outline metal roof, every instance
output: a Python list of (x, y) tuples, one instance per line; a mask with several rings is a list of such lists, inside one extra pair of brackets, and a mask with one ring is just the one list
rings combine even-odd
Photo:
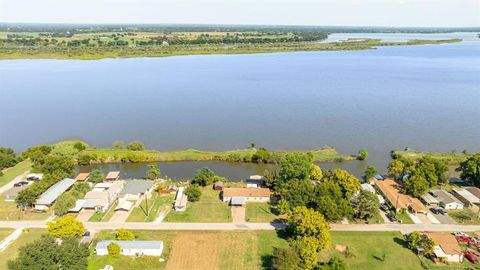
[(122, 194), (138, 194), (142, 193), (142, 194), (149, 190), (153, 187), (153, 181), (143, 180), (133, 179), (135, 180), (128, 180), (126, 185), (121, 193)]
[(66, 178), (56, 183), (49, 188), (36, 200), (36, 204), (50, 205), (51, 204), (63, 193), (71, 187), (75, 182), (75, 180), (70, 178)]
[(125, 241), (109, 240), (105, 240), (97, 243), (96, 247), (97, 251), (99, 249), (107, 249), (108, 245), (113, 242), (119, 245), (121, 249), (133, 249), (154, 250), (163, 249), (163, 241)]
[(440, 202), (445, 204), (456, 203), (462, 205), (463, 205), (463, 203), (451, 194), (448, 192), (444, 190), (431, 190), (430, 193)]
[(245, 202), (245, 197), (232, 197), (231, 200), (230, 204), (231, 203), (233, 205), (243, 205), (247, 202)]
[(467, 190), (462, 188), (456, 188), (452, 190), (470, 203), (480, 203), (480, 199), (478, 198), (473, 194)]
[(438, 204), (439, 202), (436, 197), (433, 196), (429, 193), (427, 193), (421, 196), (421, 197), (426, 203), (431, 204)]

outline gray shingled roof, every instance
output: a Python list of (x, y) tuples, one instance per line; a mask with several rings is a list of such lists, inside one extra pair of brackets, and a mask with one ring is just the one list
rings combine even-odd
[(163, 241), (134, 241), (136, 240), (128, 241), (106, 240), (97, 243), (96, 248), (97, 249), (105, 249), (107, 248), (109, 244), (113, 242), (117, 244), (123, 249), (162, 249), (163, 247)]
[(70, 178), (66, 178), (56, 183), (49, 188), (36, 200), (36, 204), (49, 205), (53, 203), (58, 197), (72, 186), (75, 182), (75, 180)]
[(140, 180), (134, 179), (136, 180), (128, 180), (126, 185), (121, 194), (134, 194), (145, 193), (145, 192), (153, 187), (153, 181), (144, 180)]

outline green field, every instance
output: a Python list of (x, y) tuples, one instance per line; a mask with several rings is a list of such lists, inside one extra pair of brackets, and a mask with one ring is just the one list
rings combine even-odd
[(160, 196), (157, 192), (153, 192), (151, 198), (148, 199), (148, 206), (149, 212), (148, 210), (149, 215), (147, 216), (144, 209), (147, 209), (147, 205), (144, 199), (139, 207), (135, 207), (129, 216), (126, 221), (129, 222), (152, 222), (158, 217), (159, 211), (165, 207), (169, 207), (173, 201), (175, 195)]
[(13, 167), (6, 169), (3, 176), (0, 176), (0, 187), (3, 186), (14, 179), (16, 177), (30, 170), (31, 170), (31, 161), (28, 159), (17, 164)]
[(412, 160), (414, 161), (419, 159), (425, 156), (429, 156), (434, 159), (446, 161), (450, 165), (454, 166), (458, 166), (460, 162), (464, 160), (470, 156), (469, 154), (466, 154), (454, 152), (424, 152), (410, 149), (408, 150), (401, 150), (393, 151), (393, 155), (404, 158), (408, 160)]
[(7, 228), (0, 228), (0, 242), (6, 237), (13, 232), (13, 229)]
[(0, 252), (0, 270), (8, 270), (8, 264), (7, 266), (8, 260), (15, 259), (18, 253), (18, 249), (26, 244), (34, 241), (40, 238), (41, 235), (46, 233), (46, 230), (42, 229), (25, 229), (20, 237), (8, 246), (4, 251)]
[(246, 206), (246, 214), (245, 218), (247, 222), (258, 223), (268, 223), (273, 221), (279, 217), (273, 213), (271, 207), (272, 206), (268, 203), (256, 203), (252, 202), (254, 203), (247, 203)]
[(165, 222), (196, 222), (205, 223), (228, 222), (232, 222), (231, 212), (230, 208), (227, 204), (220, 200), (219, 195), (219, 191), (212, 190), (210, 187), (202, 188), (202, 194), (200, 200), (197, 202), (188, 202), (186, 211), (182, 212), (170, 211), (168, 215), (164, 219)]

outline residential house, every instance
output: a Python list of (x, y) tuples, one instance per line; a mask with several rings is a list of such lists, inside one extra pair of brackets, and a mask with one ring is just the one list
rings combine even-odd
[(439, 206), (440, 202), (438, 201), (436, 197), (429, 193), (425, 193), (425, 194), (420, 197), (420, 198), (427, 206), (431, 207), (431, 206), (435, 207)]
[(468, 190), (464, 188), (455, 188), (452, 190), (452, 194), (465, 205), (463, 206), (466, 207), (473, 210), (473, 211), (478, 212), (479, 210), (480, 198), (477, 197)]
[(119, 180), (120, 174), (120, 172), (118, 171), (112, 171), (108, 172), (108, 173), (105, 178), (105, 181), (114, 181)]
[(163, 249), (163, 241), (143, 241), (135, 240), (129, 241), (105, 240), (103, 241), (99, 241), (95, 247), (95, 251), (96, 255), (108, 255), (108, 245), (113, 242), (120, 246), (120, 254), (126, 256), (161, 256)]
[(70, 178), (66, 178), (56, 183), (49, 188), (35, 201), (34, 206), (35, 209), (44, 211), (48, 210), (59, 196), (70, 188), (75, 182), (75, 180)]
[(394, 208), (398, 211), (402, 209), (406, 209), (414, 213), (420, 213), (426, 215), (428, 212), (426, 208), (419, 199), (405, 194), (401, 193), (403, 186), (402, 182), (391, 179), (385, 179), (383, 180), (374, 180), (374, 184), (379, 191)]
[(435, 256), (440, 259), (449, 262), (459, 263), (463, 262), (463, 252), (454, 236), (448, 232), (428, 232), (427, 235), (430, 238), (435, 242), (434, 251)]
[(136, 200), (142, 197), (146, 194), (150, 194), (154, 186), (153, 181), (149, 180), (141, 180), (135, 179), (133, 180), (128, 180), (126, 185), (124, 189), (122, 191), (120, 196), (128, 200)]
[(71, 212), (78, 211), (82, 209), (93, 209), (98, 212), (106, 212), (115, 202), (118, 198), (125, 184), (125, 181), (114, 181), (116, 182), (103, 183), (99, 183), (94, 186), (93, 190), (86, 193), (84, 199), (78, 200), (76, 206), (70, 210)]
[(450, 193), (444, 190), (439, 190), (435, 189), (430, 191), (430, 194), (436, 198), (439, 202), (439, 205), (445, 209), (449, 210), (456, 209), (462, 209), (464, 208), (464, 204), (454, 196)]
[(224, 188), (222, 198), (223, 196), (223, 201), (232, 204), (236, 205), (240, 204), (243, 205), (247, 202), (270, 202), (270, 198), (271, 194), (270, 190), (267, 188), (256, 188), (245, 188)]
[(174, 204), (174, 209), (177, 211), (182, 212), (186, 210), (186, 208), (188, 200), (188, 196), (184, 194), (185, 187), (179, 187), (177, 192)]
[(263, 176), (259, 175), (253, 175), (246, 179), (246, 182), (247, 188), (260, 188), (263, 186), (264, 180)]

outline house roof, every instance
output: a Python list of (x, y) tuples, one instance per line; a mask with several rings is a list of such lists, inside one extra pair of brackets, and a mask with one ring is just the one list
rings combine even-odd
[(439, 202), (436, 198), (429, 193), (427, 193), (421, 196), (421, 197), (426, 203), (431, 204), (438, 204)]
[(463, 205), (463, 203), (451, 194), (448, 192), (444, 190), (440, 190), (434, 189), (436, 190), (431, 190), (430, 193), (440, 202), (445, 204), (456, 203), (462, 205)]
[(149, 190), (153, 187), (153, 181), (147, 180), (141, 180), (135, 179), (133, 180), (128, 180), (126, 185), (122, 192), (122, 194), (142, 194)]
[(97, 242), (96, 249), (107, 249), (108, 245), (113, 242), (117, 244), (122, 248), (120, 249), (137, 249), (150, 250), (154, 250), (163, 249), (163, 241), (140, 241), (136, 240), (132, 241), (127, 241), (107, 240)]
[(66, 178), (56, 183), (49, 188), (36, 200), (36, 204), (40, 204), (49, 205), (53, 203), (58, 197), (72, 186), (75, 182), (75, 180), (70, 178)]
[(267, 188), (225, 188), (223, 191), (223, 196), (226, 197), (270, 197), (271, 193), (269, 189)]
[(179, 187), (179, 189), (178, 189), (175, 201), (175, 207), (182, 207), (186, 206), (188, 199), (188, 195), (187, 197), (184, 193), (184, 187)]
[(418, 199), (405, 194), (400, 193), (403, 187), (401, 182), (396, 181), (392, 179), (387, 179), (383, 180), (374, 180), (374, 183), (380, 190), (391, 204), (398, 209), (412, 207), (413, 210), (417, 212), (425, 212), (426, 208)]
[(459, 254), (463, 251), (462, 250), (459, 246), (457, 241), (454, 236), (450, 233), (446, 232), (429, 232), (428, 231), (427, 236), (433, 240), (436, 244), (437, 245), (441, 247), (445, 254)]
[(456, 188), (452, 190), (454, 192), (463, 198), (470, 203), (475, 204), (476, 204), (480, 203), (480, 199), (467, 190), (463, 188)]
[(81, 173), (77, 175), (75, 179), (77, 181), (86, 181), (89, 177), (89, 173)]
[(363, 190), (367, 190), (373, 193), (375, 193), (375, 189), (374, 188), (371, 184), (365, 183), (361, 184), (362, 191)]
[(76, 205), (68, 211), (74, 212), (78, 212), (82, 209), (84, 204), (86, 200), (84, 199), (80, 199), (76, 201)]
[(121, 200), (115, 209), (114, 209), (115, 211), (120, 210), (125, 210), (129, 211), (132, 208), (133, 204), (133, 203), (127, 200), (122, 200), (122, 202)]
[(120, 172), (118, 171), (112, 171), (108, 172), (108, 173), (105, 179), (115, 179), (119, 178)]
[(263, 176), (259, 175), (252, 175), (246, 180), (249, 181), (263, 181), (264, 177), (263, 179)]
[(233, 205), (244, 205), (246, 203), (245, 198), (246, 197), (232, 197), (230, 203)]
[(476, 197), (480, 199), (480, 189), (476, 187), (465, 187), (465, 189)]

